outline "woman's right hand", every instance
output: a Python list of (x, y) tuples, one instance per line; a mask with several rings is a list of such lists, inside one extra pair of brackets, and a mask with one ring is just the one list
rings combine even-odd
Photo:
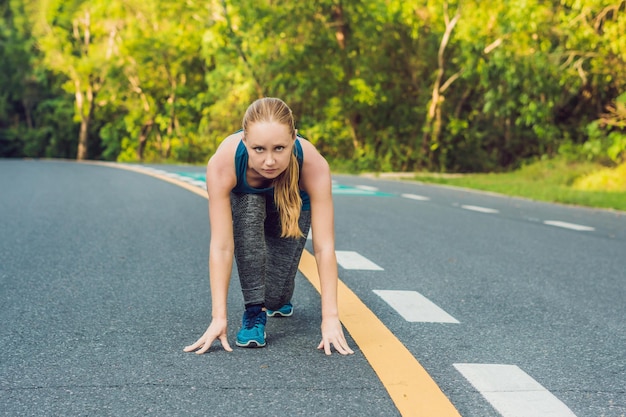
[(184, 352), (195, 352), (197, 354), (202, 354), (208, 351), (214, 341), (219, 340), (225, 350), (230, 352), (232, 351), (227, 338), (227, 319), (213, 319), (206, 331), (195, 343), (184, 348)]

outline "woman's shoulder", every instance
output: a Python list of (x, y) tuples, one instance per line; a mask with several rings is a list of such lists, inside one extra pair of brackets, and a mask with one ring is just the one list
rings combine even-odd
[(224, 139), (215, 152), (210, 158), (207, 165), (207, 177), (218, 178), (223, 182), (230, 186), (230, 182), (236, 182), (235, 168), (235, 154), (243, 135), (240, 131), (230, 135)]
[(226, 137), (220, 144), (217, 149), (216, 153), (222, 151), (235, 150), (243, 138), (243, 131), (238, 131)]
[(329, 171), (329, 167), (327, 162), (323, 155), (319, 152), (313, 143), (302, 137), (298, 137), (302, 149), (303, 157), (303, 164), (301, 174), (306, 177), (311, 176), (315, 176)]
[(302, 149), (304, 154), (313, 152), (314, 153), (319, 153), (316, 148), (314, 144), (304, 137), (297, 135), (296, 139), (300, 145)]
[(223, 140), (209, 160), (209, 163), (218, 163), (228, 161), (232, 161), (235, 153), (243, 137), (243, 132), (237, 132), (230, 135)]

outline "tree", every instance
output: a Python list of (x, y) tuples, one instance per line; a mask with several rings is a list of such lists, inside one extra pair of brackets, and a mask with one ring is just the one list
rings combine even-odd
[(4, 25), (0, 31), (0, 55), (7, 70), (0, 77), (0, 135), (0, 151), (4, 155), (59, 155), (131, 161), (205, 161), (223, 138), (240, 127), (241, 115), (252, 100), (264, 95), (284, 98), (294, 110), (300, 132), (315, 143), (336, 168), (351, 170), (424, 170), (461, 172), (506, 170), (543, 155), (571, 154), (613, 163), (624, 147), (622, 119), (623, 95), (626, 90), (625, 0), (563, 0), (555, 3), (536, 0), (498, 0), (487, 4), (476, 0), (407, 2), (400, 0), (285, 2), (270, 0), (224, 0), (173, 2), (165, 0), (11, 0), (0, 7)]
[(42, 11), (35, 23), (35, 29), (38, 36), (40, 50), (45, 56), (44, 62), (52, 70), (65, 76), (68, 80), (64, 86), (65, 90), (72, 93), (75, 98), (76, 112), (80, 122), (77, 152), (77, 159), (81, 160), (89, 157), (89, 128), (94, 116), (97, 98), (115, 62), (118, 38), (118, 20), (108, 18), (110, 10), (116, 3), (102, 0), (96, 1), (75, 1), (71, 3), (60, 0), (39, 0), (36, 5)]
[(120, 58), (124, 64), (111, 80), (115, 88), (110, 88), (110, 103), (123, 117), (123, 124), (118, 119), (107, 122), (103, 133), (108, 155), (125, 160), (166, 159), (171, 157), (188, 162), (194, 162), (201, 155), (195, 155), (201, 148), (199, 126), (204, 105), (206, 68), (201, 57), (201, 40), (205, 26), (203, 19), (207, 10), (199, 5), (192, 7), (188, 4), (181, 4), (157, 0), (124, 2), (121, 14), (124, 24), (120, 36)]

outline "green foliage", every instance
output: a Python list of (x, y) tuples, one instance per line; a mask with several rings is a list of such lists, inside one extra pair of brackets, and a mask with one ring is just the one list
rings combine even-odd
[(626, 194), (626, 162), (614, 168), (606, 168), (598, 170), (577, 179), (573, 185), (574, 189), (589, 191), (597, 191), (620, 192)]
[[(507, 173), (490, 173), (447, 176), (417, 175), (416, 179), (423, 182), (452, 185), (499, 193), (507, 195), (528, 198), (536, 200), (595, 207), (614, 209), (626, 211), (626, 175), (626, 165), (622, 165), (619, 169), (602, 170), (600, 176), (596, 172), (603, 167), (595, 163), (588, 162), (576, 163), (559, 158), (545, 158), (547, 159), (525, 165), (521, 168)], [(613, 184), (618, 184), (611, 191), (607, 191), (602, 182)], [(539, 181), (542, 187), (536, 186)]]
[(436, 172), (468, 172), (507, 171), (523, 166), (526, 161), (561, 155), (568, 160), (585, 160), (614, 165), (624, 161), (626, 145), (626, 36), (626, 1), (566, 0), (555, 2), (528, 0), (481, 2), (476, 0), (407, 2), (401, 0), (285, 2), (266, 0), (223, 0), (175, 2), (164, 0), (11, 0), (0, 5), (0, 56), (5, 70), (0, 75), (0, 156), (56, 156), (128, 161), (162, 161), (204, 163), (225, 137), (240, 127), (241, 116), (251, 101), (261, 96), (279, 96), (292, 105), (299, 129), (336, 167), (348, 171), (410, 171), (425, 166)]
[(617, 97), (613, 105), (608, 106), (609, 112), (602, 115), (602, 118), (589, 123), (586, 127), (588, 139), (581, 145), (575, 146), (570, 142), (566, 142), (562, 144), (559, 150), (560, 154), (565, 155), (571, 159), (585, 159), (591, 161), (596, 161), (606, 165), (619, 164), (626, 161), (626, 92)]

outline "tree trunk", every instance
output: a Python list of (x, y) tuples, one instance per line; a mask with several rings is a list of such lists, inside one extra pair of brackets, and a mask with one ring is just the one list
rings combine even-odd
[(139, 161), (143, 161), (144, 155), (145, 146), (147, 142), (148, 137), (152, 129), (153, 125), (153, 121), (151, 120), (145, 123), (144, 123), (140, 130), (140, 134), (138, 139), (139, 141), (136, 154)]
[[(340, 54), (342, 62), (342, 66), (344, 73), (341, 97), (345, 97), (349, 93), (350, 89), (349, 83), (354, 75), (354, 70), (347, 52), (350, 32), (349, 24), (346, 19), (342, 3), (340, 2), (332, 6), (331, 17), (331, 25), (334, 29), (334, 35), (340, 50)], [(352, 141), (353, 149), (356, 153), (362, 146), (358, 131), (358, 127), (360, 119), (359, 114), (353, 111), (348, 108), (344, 113), (346, 126), (348, 128)], [(344, 108), (349, 107), (344, 104)]]
[(77, 159), (80, 160), (88, 159), (89, 155), (89, 127), (95, 111), (95, 103), (97, 92), (100, 88), (100, 82), (94, 82), (94, 84), (89, 84), (84, 95), (79, 80), (75, 80), (76, 92), (76, 103), (81, 120), (81, 124), (79, 134), (79, 139), (77, 155)]
[[(77, 153), (77, 160), (84, 160), (89, 158), (89, 127), (93, 116), (95, 105), (95, 98), (99, 86), (97, 82), (87, 84), (87, 90), (83, 92), (82, 84), (76, 71), (73, 71), (74, 75), (76, 106), (81, 119)], [(89, 11), (85, 11), (83, 19), (79, 21), (75, 20), (73, 24), (74, 37), (82, 42), (82, 54), (86, 56), (89, 54), (90, 40), (91, 40), (90, 27), (91, 17)], [(83, 26), (83, 35), (81, 39), (79, 28), (81, 22)]]
[(88, 158), (88, 135), (89, 121), (85, 118), (81, 118), (77, 155), (77, 160), (84, 160)]
[(359, 149), (360, 147), (359, 139), (357, 134), (357, 130), (356, 130), (358, 125), (356, 121), (353, 117), (348, 117), (348, 115), (345, 119), (346, 126), (348, 127), (352, 140), (353, 147), (355, 151)]
[(448, 5), (447, 1), (444, 5), (446, 28), (439, 47), (438, 56), (438, 68), (436, 80), (433, 86), (432, 95), (424, 126), (421, 146), (422, 162), (428, 161), (429, 168), (432, 168), (433, 155), (432, 154), (432, 147), (438, 145), (441, 128), (441, 113), (440, 106), (444, 99), (442, 93), (460, 74), (460, 72), (453, 75), (442, 87), (442, 82), (445, 70), (445, 59), (444, 54), (452, 32), (460, 17), (460, 9), (458, 8), (454, 17), (450, 21), (448, 13)]
[(77, 160), (83, 160), (87, 159), (88, 155), (88, 133), (89, 121), (83, 110), (84, 102), (84, 95), (82, 89), (81, 84), (79, 80), (75, 80), (75, 86), (76, 90), (75, 94), (77, 110), (80, 116), (81, 120), (80, 128), (79, 133), (77, 153)]

